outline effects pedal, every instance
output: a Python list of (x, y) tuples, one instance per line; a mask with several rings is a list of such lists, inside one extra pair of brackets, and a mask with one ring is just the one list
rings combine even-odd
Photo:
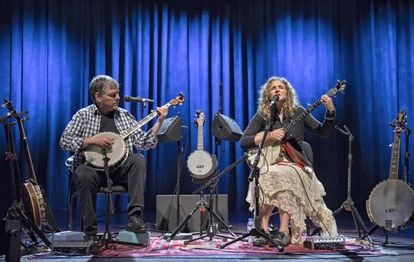
[(124, 230), (118, 233), (118, 235), (115, 240), (117, 243), (126, 244), (138, 245), (147, 246), (150, 244), (150, 236), (149, 232), (142, 232), (136, 233)]

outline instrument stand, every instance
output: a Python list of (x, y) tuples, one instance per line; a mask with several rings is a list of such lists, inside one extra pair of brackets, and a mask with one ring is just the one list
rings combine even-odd
[(259, 183), (259, 179), (260, 171), (258, 165), (260, 160), (260, 156), (268, 133), (271, 127), (273, 122), (271, 117), (266, 126), (261, 143), (260, 143), (258, 152), (256, 154), (251, 171), (250, 172), (248, 180), (250, 182), (254, 181), (255, 204), (254, 219), (254, 227), (250, 231), (235, 239), (225, 244), (221, 245), (222, 249), (236, 242), (244, 239), (250, 236), (258, 237), (262, 237), (267, 240), (268, 243), (272, 243), (277, 248), (279, 252), (284, 252), (284, 247), (276, 243), (270, 236), (270, 235), (261, 230), (260, 229), (259, 204), (259, 190), (260, 192)]
[(51, 248), (51, 243), (45, 235), (25, 213), (24, 208), (22, 203), (22, 199), (21, 194), (22, 190), (20, 186), (22, 184), (20, 178), (21, 178), (20, 171), (17, 159), (17, 155), (15, 149), (14, 143), (10, 126), (16, 124), (17, 122), (10, 123), (8, 119), (15, 116), (9, 115), (6, 117), (0, 118), (0, 122), (4, 125), (6, 137), (7, 145), (6, 160), (10, 161), (9, 164), (11, 183), (12, 181), (12, 205), (8, 209), (5, 219), (16, 221), (20, 224), (21, 228), (26, 230), (29, 236), (33, 242), (35, 247), (39, 245), (38, 241), (35, 234), (42, 240), (44, 244)]
[[(217, 237), (215, 236), (221, 237), (225, 239), (230, 238), (234, 238), (235, 234), (230, 230), (230, 228), (224, 220), (218, 215), (214, 209), (214, 200), (213, 193), (218, 181), (217, 179), (216, 183), (212, 183), (210, 186), (209, 200), (207, 204), (203, 199), (203, 204), (205, 209), (209, 214), (209, 221), (206, 232), (203, 236), (202, 232), (202, 228), (200, 228), (200, 236), (197, 238), (192, 239), (184, 242), (185, 245), (200, 239), (204, 239), (205, 237), (209, 237), (209, 240), (212, 241), (213, 237)], [(215, 223), (216, 219), (222, 225), (226, 228), (226, 229), (233, 237), (222, 235), (217, 232), (219, 232), (218, 227), (218, 223)], [(216, 199), (216, 205), (217, 203), (217, 197)], [(202, 197), (202, 192), (201, 195)]]
[(112, 180), (109, 175), (109, 170), (108, 163), (110, 159), (108, 157), (106, 151), (103, 147), (102, 151), (103, 157), (102, 159), (104, 163), (104, 172), (106, 176), (107, 181), (106, 200), (106, 212), (105, 227), (105, 231), (101, 239), (101, 241), (105, 246), (106, 249), (108, 249), (109, 243), (113, 243), (112, 238), (109, 228), (110, 218), (113, 214), (114, 213), (112, 203), (111, 192), (112, 194), (112, 184), (113, 184)]
[(351, 187), (352, 177), (351, 168), (353, 159), (352, 150), (352, 142), (354, 137), (346, 125), (344, 125), (344, 130), (335, 125), (336, 130), (343, 135), (348, 136), (348, 158), (347, 181), (347, 198), (338, 209), (333, 212), (334, 217), (338, 215), (343, 210), (351, 212), (353, 218), (354, 224), (358, 232), (359, 239), (367, 238), (368, 242), (372, 242), (371, 237), (370, 239), (371, 229), (369, 232), (365, 225), (356, 207), (355, 206), (351, 196)]
[(176, 206), (176, 220), (178, 225), (178, 221), (180, 221), (180, 210), (181, 206), (180, 201), (180, 186), (181, 170), (181, 166), (182, 156), (183, 150), (181, 146), (181, 140), (180, 138), (177, 142), (177, 146), (178, 152), (177, 156), (176, 177)]
[[(230, 233), (232, 236), (236, 236), (230, 229), (222, 218), (213, 210), (210, 208), (213, 206), (212, 199), (212, 194), (213, 190), (210, 190), (210, 200), (209, 198), (210, 203), (207, 203), (203, 198), (203, 192), (202, 190), (210, 186), (210, 187), (214, 184), (216, 184), (220, 177), (225, 174), (236, 166), (243, 161), (245, 161), (248, 156), (249, 155), (245, 154), (235, 162), (230, 165), (224, 169), (221, 173), (214, 177), (208, 182), (203, 185), (192, 193), (200, 193), (200, 200), (191, 212), (187, 216), (173, 231), (167, 240), (167, 241), (171, 241), (175, 236), (182, 228), (188, 221), (197, 210), (207, 210), (210, 214), (210, 223), (213, 223), (212, 216), (218, 220)], [(211, 238), (217, 232), (214, 230), (215, 226), (209, 225), (209, 227)], [(202, 235), (202, 229), (200, 229), (200, 235)], [(225, 237), (228, 238), (228, 236)]]
[[(176, 184), (174, 192), (175, 192), (176, 200), (176, 216), (177, 226), (181, 219), (180, 216), (181, 205), (180, 201), (181, 175), (181, 164), (182, 160), (183, 150), (181, 143), (181, 137), (177, 142), (177, 149), (176, 172)], [(168, 231), (168, 223), (170, 222), (161, 222), (159, 229), (162, 230)], [(169, 214), (171, 209), (172, 207), (173, 209), (172, 201), (171, 200), (169, 208), (167, 213)]]
[[(174, 238), (180, 231), (189, 220), (192, 216), (197, 210), (204, 211), (207, 204), (204, 199), (203, 197), (203, 193), (201, 191), (200, 195), (200, 199), (197, 203), (195, 207), (193, 209), (187, 216), (172, 232), (170, 236), (166, 239), (168, 242), (174, 239)], [(201, 226), (200, 224), (200, 228), (201, 230)]]
[[(212, 187), (209, 189), (215, 191), (215, 196), (214, 194), (215, 200), (214, 210), (217, 216), (221, 217), (219, 219), (224, 228), (225, 228), (230, 231), (233, 236), (236, 236), (228, 229), (232, 227), (232, 226), (227, 224), (224, 220), (222, 214), (220, 214), (218, 206), (218, 192), (217, 187), (218, 181), (219, 181), (217, 177), (221, 175), (217, 175), (214, 180), (210, 183), (207, 183)], [(216, 137), (215, 138), (215, 155), (217, 159), (219, 159), (218, 154), (218, 148), (221, 143), (221, 140)], [(219, 171), (219, 164), (217, 161), (216, 168), (216, 174), (220, 174)], [(236, 166), (239, 162), (240, 161), (236, 161)], [(196, 190), (195, 193), (196, 193), (201, 190)], [(213, 204), (214, 203), (210, 203), (212, 208)], [(210, 190), (210, 197), (211, 196), (212, 198), (211, 192)], [(214, 181), (215, 183), (213, 187), (213, 185)], [(219, 112), (221, 113), (220, 109)]]
[[(409, 148), (409, 137), (411, 133), (410, 129), (408, 127), (404, 127), (403, 129), (406, 137), (405, 142), (405, 146), (404, 167), (404, 171), (403, 182), (410, 184), (409, 181), (409, 159), (410, 155)], [(386, 228), (375, 225), (369, 230), (368, 234), (370, 235), (374, 233), (377, 229), (381, 228), (383, 231), (385, 235), (385, 239), (383, 243), (384, 246), (390, 242), (388, 241), (389, 237), (388, 232), (384, 229)]]

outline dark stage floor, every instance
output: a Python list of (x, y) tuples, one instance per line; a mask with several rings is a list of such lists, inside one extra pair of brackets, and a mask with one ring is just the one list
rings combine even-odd
[[(61, 261), (70, 259), (72, 261), (87, 261), (92, 260), (107, 261), (120, 260), (125, 261), (144, 260), (159, 261), (167, 259), (170, 260), (179, 260), (204, 261), (217, 260), (221, 261), (232, 260), (248, 260), (279, 259), (300, 261), (303, 260), (331, 260), (360, 261), (364, 260), (371, 261), (414, 261), (414, 227), (410, 226), (398, 232), (388, 232), (388, 243), (384, 245), (386, 233), (381, 229), (376, 230), (368, 236), (373, 240), (372, 244), (382, 251), (378, 253), (342, 252), (315, 253), (311, 251), (307, 252), (303, 252), (303, 248), (296, 253), (296, 249), (288, 249), (288, 252), (280, 253), (274, 248), (274, 252), (270, 249), (265, 249), (261, 251), (256, 248), (255, 252), (251, 253), (245, 243), (241, 244), (246, 248), (230, 254), (215, 253), (211, 251), (204, 253), (199, 253), (189, 254), (185, 247), (180, 247), (178, 253), (169, 252), (168, 254), (162, 253), (156, 254), (161, 248), (157, 248), (150, 256), (133, 257), (117, 254), (115, 250), (100, 256), (89, 256), (47, 255), (26, 254), (22, 257), (22, 261)], [(336, 217), (339, 231), (339, 233), (348, 239), (355, 240), (359, 237), (350, 212), (344, 211)], [(247, 218), (251, 215), (245, 210), (241, 211), (231, 211), (229, 214), (229, 223), (232, 231), (236, 233), (246, 231), (246, 226)], [(145, 219), (147, 226), (150, 230), (151, 237), (158, 236), (161, 240), (164, 232), (158, 230), (155, 224), (156, 219), (155, 210), (147, 210), (145, 214)], [(110, 233), (114, 233), (123, 229), (127, 219), (126, 212), (117, 212), (111, 219)], [(67, 223), (66, 212), (55, 211), (54, 214), (61, 230), (67, 230), (66, 223)], [(105, 210), (98, 210), (100, 231), (102, 234), (105, 230)], [(79, 220), (78, 211), (74, 209), (74, 226), (73, 231), (79, 231)], [(364, 222), (368, 229), (372, 228), (372, 223), (364, 218)], [(223, 242), (219, 236), (213, 242)], [(169, 244), (169, 248), (175, 247), (176, 249), (177, 244)], [(277, 227), (277, 216), (276, 215), (273, 220)], [(207, 236), (204, 242), (211, 242)], [(185, 256), (181, 254), (186, 251)], [(1, 261), (5, 257), (0, 257)]]

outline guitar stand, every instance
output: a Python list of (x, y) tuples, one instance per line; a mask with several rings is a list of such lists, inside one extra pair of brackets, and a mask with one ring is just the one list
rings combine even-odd
[[(410, 129), (407, 127), (404, 128), (406, 138), (405, 141), (405, 146), (404, 165), (404, 172), (403, 181), (408, 184), (410, 184), (409, 181), (409, 159), (410, 155), (409, 148), (409, 137), (411, 133)], [(383, 243), (384, 246), (389, 243), (388, 239), (389, 239), (388, 231), (386, 231), (384, 227), (381, 227), (377, 225), (375, 225), (369, 230), (368, 234), (370, 235), (373, 234), (376, 230), (381, 228), (383, 231), (385, 235), (385, 239)]]
[(31, 237), (32, 241), (36, 243), (36, 245), (38, 244), (37, 240), (34, 235), (34, 233), (42, 240), (44, 244), (50, 248), (52, 248), (52, 244), (51, 243), (40, 229), (35, 225), (31, 219), (27, 217), (22, 209), (23, 208), (17, 207), (16, 209), (19, 215), (20, 219), (20, 223), (23, 227), (27, 229), (30, 237)]
[(374, 230), (368, 230), (363, 221), (356, 207), (355, 206), (351, 196), (351, 187), (352, 177), (351, 168), (353, 159), (352, 152), (352, 142), (354, 137), (346, 125), (344, 125), (344, 130), (335, 125), (336, 130), (343, 135), (348, 136), (348, 160), (347, 191), (347, 198), (338, 209), (333, 212), (334, 217), (338, 215), (343, 210), (351, 212), (353, 218), (354, 224), (358, 232), (359, 239), (367, 238), (368, 241), (372, 243), (372, 238), (371, 240), (370, 235)]
[[(384, 227), (381, 227), (377, 225), (374, 225), (374, 226), (370, 228), (367, 234), (368, 234), (368, 237), (376, 231), (376, 230), (381, 228), (382, 229), (384, 234), (385, 234), (385, 239), (383, 243), (383, 247), (384, 246), (389, 243), (389, 237), (388, 233), (385, 229)], [(369, 237), (369, 241), (372, 242), (372, 239), (371, 241)]]
[(0, 122), (4, 125), (6, 137), (7, 145), (6, 159), (9, 163), (10, 174), (12, 186), (12, 196), (13, 198), (11, 208), (10, 206), (8, 210), (5, 219), (16, 221), (20, 224), (21, 228), (26, 229), (29, 236), (36, 246), (39, 244), (35, 234), (42, 240), (45, 245), (51, 248), (51, 243), (45, 235), (25, 213), (23, 207), (21, 194), (22, 190), (20, 186), (21, 184), (20, 177), (20, 171), (19, 166), (17, 160), (14, 143), (10, 126), (17, 123), (17, 122), (10, 123), (8, 119), (13, 116), (11, 115), (6, 117), (0, 118)]

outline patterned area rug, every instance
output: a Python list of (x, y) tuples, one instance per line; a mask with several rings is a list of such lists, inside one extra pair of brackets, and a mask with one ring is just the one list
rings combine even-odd
[(244, 241), (238, 241), (229, 245), (221, 249), (221, 245), (227, 243), (227, 239), (216, 237), (211, 240), (207, 237), (203, 239), (195, 241), (185, 245), (183, 240), (178, 240), (168, 241), (160, 237), (151, 237), (150, 245), (146, 247), (120, 244), (112, 244), (107, 248), (101, 248), (98, 253), (93, 257), (124, 257), (145, 258), (161, 256), (162, 257), (184, 257), (188, 258), (193, 257), (202, 257), (239, 258), (267, 258), (304, 256), (310, 254), (317, 255), (329, 254), (332, 255), (336, 254), (347, 255), (357, 254), (361, 256), (382, 255), (382, 250), (368, 243), (363, 243), (350, 239), (346, 239), (345, 247), (341, 249), (327, 249), (323, 250), (307, 249), (300, 245), (290, 245), (286, 247), (283, 252), (279, 252), (276, 247), (270, 247), (267, 245), (263, 247), (255, 247), (250, 242)]
[[(91, 249), (92, 251), (88, 254), (76, 252), (60, 252), (48, 251), (39, 253), (25, 257), (22, 261), (72, 260), (84, 261), (95, 260), (123, 260), (127, 259), (132, 260), (161, 260), (171, 258), (180, 259), (201, 260), (199, 259), (214, 260), (247, 259), (296, 259), (300, 258), (309, 259), (324, 259), (374, 257), (381, 256), (388, 253), (381, 248), (365, 241), (359, 241), (349, 238), (345, 238), (345, 244), (343, 248), (338, 249), (308, 249), (301, 245), (290, 245), (286, 247), (283, 252), (279, 252), (277, 248), (268, 246), (258, 247), (253, 246), (252, 243), (245, 240), (235, 242), (223, 248), (221, 247), (232, 239), (216, 236), (211, 241), (208, 236), (185, 245), (184, 240), (176, 240), (168, 241), (164, 239), (162, 235), (152, 235), (151, 240), (148, 246), (143, 246), (128, 244), (110, 243), (106, 246), (104, 245), (99, 248), (96, 244)], [(199, 237), (196, 234), (193, 238)]]

